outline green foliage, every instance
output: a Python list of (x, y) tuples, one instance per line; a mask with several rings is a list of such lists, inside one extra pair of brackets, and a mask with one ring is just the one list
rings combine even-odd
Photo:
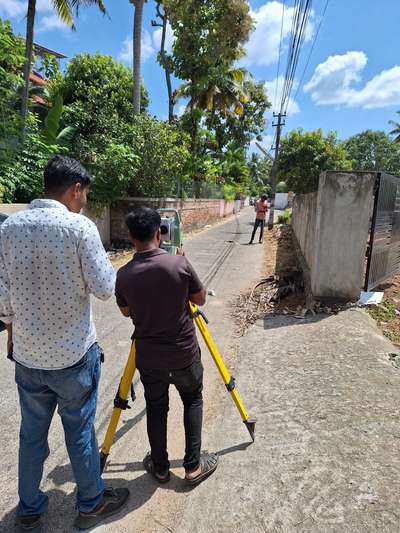
[(368, 171), (385, 171), (400, 175), (400, 146), (387, 135), (380, 131), (367, 130), (351, 137), (343, 143), (348, 158), (351, 162), (353, 170)]
[(225, 69), (244, 54), (243, 45), (248, 39), (252, 26), (252, 20), (249, 14), (249, 6), (247, 1), (241, 0), (216, 0), (212, 2), (205, 0), (164, 0), (163, 4), (167, 12), (175, 37), (172, 60), (174, 73), (179, 79), (191, 81), (193, 85), (193, 95), (198, 85), (214, 78), (216, 74)]
[(250, 189), (251, 195), (259, 197), (260, 195), (265, 193), (269, 193), (271, 189), (270, 182), (271, 171), (272, 167), (272, 163), (270, 159), (263, 157), (256, 153), (252, 153), (250, 159), (248, 163), (250, 178)]
[(279, 193), (284, 193), (288, 192), (286, 183), (284, 181), (280, 181), (277, 185), (276, 188), (276, 192)]
[[(82, 104), (86, 114), (86, 128), (101, 127), (108, 129), (113, 121), (118, 120), (131, 121), (133, 114), (132, 94), (133, 90), (133, 76), (129, 69), (111, 57), (97, 53), (95, 54), (81, 54), (74, 57), (69, 63), (64, 79), (55, 85), (54, 91), (62, 93), (65, 105)], [(142, 112), (147, 109), (149, 101), (147, 93), (142, 86)]]
[(25, 203), (43, 195), (43, 171), (50, 157), (57, 153), (61, 153), (66, 150), (55, 144), (47, 144), (43, 142), (42, 136), (38, 119), (33, 113), (28, 114), (27, 129), (27, 133), (24, 145), (15, 149), (12, 153), (9, 158), (0, 160), (0, 186), (3, 190), (3, 201), (8, 203), (15, 202)]
[(325, 170), (351, 170), (351, 163), (346, 157), (346, 153), (344, 148), (337, 140), (335, 132), (330, 132), (325, 136), (320, 129), (315, 131), (307, 132), (301, 129), (297, 129), (290, 132), (282, 139), (279, 160), (279, 168), (278, 173), (279, 179), (286, 182), (288, 189), (298, 193), (306, 193), (318, 190), (319, 174)]
[[(392, 127), (393, 125), (393, 130), (388, 134), (394, 136), (394, 142), (399, 143), (400, 143), (400, 123), (392, 120), (390, 120), (389, 123)], [(400, 111), (397, 111), (397, 114), (400, 114)]]
[(171, 64), (173, 74), (178, 78), (187, 82), (177, 95), (183, 95), (189, 99), (188, 118), (181, 121), (181, 125), (190, 136), (191, 143), (193, 179), (201, 179), (196, 173), (199, 158), (205, 156), (207, 148), (199, 142), (199, 125), (205, 109), (215, 114), (216, 107), (226, 110), (231, 107), (238, 115), (246, 99), (240, 81), (234, 73), (233, 65), (244, 53), (243, 45), (248, 39), (252, 26), (252, 20), (249, 14), (249, 3), (244, 0), (216, 0), (212, 2), (205, 0), (164, 0), (163, 4), (175, 36)]
[(242, 114), (238, 116), (236, 113), (226, 113), (220, 110), (215, 112), (214, 115), (208, 113), (207, 122), (208, 127), (214, 130), (219, 148), (221, 149), (233, 141), (247, 148), (254, 137), (258, 137), (262, 134), (265, 128), (265, 112), (269, 109), (271, 105), (266, 95), (263, 82), (255, 82), (248, 74), (244, 81), (242, 89), (248, 100), (242, 104), (243, 108)]
[(375, 306), (369, 306), (368, 309), (371, 315), (378, 323), (385, 322), (389, 321), (397, 317), (396, 310), (396, 306), (392, 303), (387, 301), (383, 301), (383, 303)]
[(95, 163), (91, 165), (90, 169), (95, 178), (91, 188), (90, 197), (93, 203), (100, 206), (110, 204), (114, 200), (126, 194), (129, 186), (132, 182), (139, 168), (140, 161), (140, 157), (134, 154), (131, 148), (126, 145), (110, 143), (106, 146), (104, 151), (98, 154), (96, 158)]
[(291, 222), (291, 211), (288, 209), (286, 209), (282, 215), (281, 213), (278, 217), (278, 224), (290, 224)]
[(236, 189), (234, 185), (225, 184), (223, 187), (223, 198), (227, 201), (234, 201), (236, 197)]
[(131, 193), (136, 195), (153, 197), (176, 196), (179, 186), (179, 182), (184, 182), (188, 177), (190, 158), (190, 139), (178, 127), (152, 118), (145, 114), (141, 114), (135, 118), (127, 140), (133, 151), (140, 159), (139, 165), (132, 184)]
[(22, 39), (14, 36), (9, 22), (0, 20), (0, 157), (3, 158), (7, 155), (3, 153), (8, 147), (8, 145), (14, 141), (18, 134), (20, 126), (20, 117), (17, 106), (18, 94), (23, 85), (22, 68), (25, 62), (24, 51), (24, 43)]
[(42, 137), (43, 141), (46, 145), (67, 144), (71, 139), (76, 129), (69, 125), (60, 131), (60, 127), (61, 117), (64, 109), (62, 96), (58, 94), (55, 98), (52, 106), (47, 113), (42, 130)]

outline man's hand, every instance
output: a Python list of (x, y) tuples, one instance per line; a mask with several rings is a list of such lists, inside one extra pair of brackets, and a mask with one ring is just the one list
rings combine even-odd
[(176, 255), (183, 256), (185, 256), (185, 253), (182, 248), (177, 248), (176, 253)]
[(198, 306), (202, 306), (206, 303), (207, 295), (207, 289), (203, 289), (197, 293), (193, 293), (189, 295), (189, 300), (193, 303)]

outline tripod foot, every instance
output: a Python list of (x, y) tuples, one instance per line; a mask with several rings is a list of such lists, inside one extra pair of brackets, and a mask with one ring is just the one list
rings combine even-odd
[(256, 420), (254, 419), (249, 419), (244, 421), (243, 421), (251, 437), (253, 443), (255, 440), (255, 428)]
[(107, 459), (108, 458), (108, 454), (106, 454), (101, 451), (100, 454), (100, 470), (101, 474), (102, 474), (105, 468)]

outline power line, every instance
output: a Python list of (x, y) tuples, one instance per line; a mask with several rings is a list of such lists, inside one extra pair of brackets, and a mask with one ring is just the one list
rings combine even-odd
[(282, 96), (280, 112), (285, 113), (288, 106), (296, 72), (300, 55), (300, 53), (305, 37), (305, 33), (312, 2), (311, 0), (299, 0), (301, 1), (296, 3), (292, 28), (291, 42), (285, 79), (285, 83)]
[(285, 8), (285, 0), (283, 0), (282, 9), (281, 27), (280, 32), (280, 38), (279, 49), (278, 62), (276, 79), (275, 92), (274, 104), (276, 108), (277, 99), (278, 85), (280, 67), (281, 52), (283, 33), (283, 27)]
[(325, 6), (315, 35), (313, 41), (304, 69), (301, 76), (300, 81), (298, 86), (293, 100), (295, 101), (297, 97), (299, 91), (304, 79), (305, 75), (306, 72), (309, 65), (310, 61), (316, 42), (326, 13), (330, 0), (326, 0)]

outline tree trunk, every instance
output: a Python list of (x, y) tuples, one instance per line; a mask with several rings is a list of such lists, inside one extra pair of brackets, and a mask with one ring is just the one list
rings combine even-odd
[(173, 123), (174, 119), (174, 104), (172, 87), (171, 76), (171, 71), (165, 49), (165, 45), (167, 25), (168, 21), (167, 16), (164, 12), (164, 16), (161, 17), (163, 21), (162, 29), (162, 33), (161, 46), (160, 52), (165, 73), (168, 94), (169, 124)]
[(144, 4), (144, 0), (132, 0), (135, 6), (133, 36), (133, 76), (134, 80), (133, 95), (134, 116), (140, 114), (141, 106), (141, 45), (142, 23), (142, 19)]
[(23, 70), (24, 80), (24, 87), (22, 96), (21, 109), (22, 124), (21, 127), (21, 140), (24, 141), (26, 132), (26, 123), (28, 110), (29, 92), (29, 78), (31, 70), (33, 48), (34, 26), (36, 7), (36, 0), (29, 0), (28, 4), (27, 19), (26, 34), (25, 57), (25, 62)]

